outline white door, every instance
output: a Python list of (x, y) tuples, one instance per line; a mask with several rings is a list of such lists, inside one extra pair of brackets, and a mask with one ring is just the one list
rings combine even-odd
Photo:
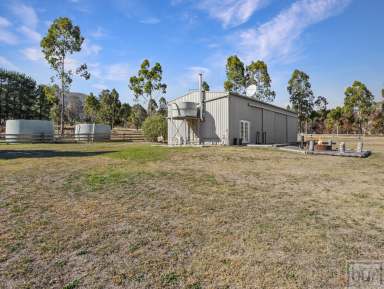
[(249, 143), (250, 141), (250, 123), (249, 121), (241, 120), (240, 123), (240, 138), (241, 138), (243, 143)]

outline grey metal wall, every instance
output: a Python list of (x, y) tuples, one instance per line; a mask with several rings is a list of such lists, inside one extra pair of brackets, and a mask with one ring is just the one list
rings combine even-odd
[[(249, 101), (234, 96), (230, 96), (229, 103), (229, 115), (230, 128), (229, 132), (230, 144), (233, 144), (233, 138), (240, 138), (240, 120), (245, 120), (250, 122), (250, 143), (256, 143), (257, 133), (261, 131), (262, 121), (262, 109), (257, 107), (249, 107), (248, 105)], [(261, 136), (259, 133), (259, 138), (261, 142)]]
[(229, 144), (229, 114), (228, 97), (222, 97), (214, 100), (210, 100), (206, 101), (205, 106), (205, 111), (204, 120), (200, 126), (200, 136), (203, 143), (208, 144)]
[(234, 138), (240, 138), (240, 120), (246, 120), (250, 122), (250, 143), (262, 143), (262, 132), (266, 132), (266, 143), (268, 144), (292, 142), (296, 141), (297, 131), (297, 118), (295, 114), (284, 109), (269, 104), (256, 101), (249, 98), (235, 95), (231, 95), (229, 102), (229, 113), (230, 129), (229, 133), (230, 143), (232, 144)]
[[(262, 143), (262, 132), (266, 132), (266, 144), (295, 142), (297, 137), (297, 117), (294, 113), (270, 104), (256, 101), (247, 97), (235, 95), (228, 95), (224, 92), (206, 92), (205, 115), (205, 121), (200, 123), (199, 128), (192, 126), (196, 123), (191, 123), (184, 120), (175, 120), (168, 119), (168, 144), (176, 144), (175, 135), (182, 138), (184, 143), (189, 141), (189, 143), (199, 143), (198, 134), (200, 135), (201, 143), (208, 144), (232, 144), (234, 138), (240, 138), (240, 120), (246, 120), (250, 122), (250, 143)], [(175, 102), (188, 101), (199, 103), (200, 100), (198, 91), (193, 91), (170, 102), (170, 104)]]
[[(205, 118), (203, 122), (200, 122), (199, 128), (193, 127), (193, 123), (182, 120), (168, 119), (168, 144), (172, 145), (177, 144), (177, 139), (173, 136), (181, 137), (184, 142), (186, 141), (192, 143), (199, 143), (198, 134), (200, 134), (201, 142), (205, 144), (228, 144), (228, 122), (229, 111), (228, 104), (228, 98), (224, 92), (213, 92), (205, 92)], [(200, 102), (200, 96), (198, 91), (191, 91), (191, 92), (183, 96), (169, 102), (171, 104), (175, 102), (190, 101), (198, 103)]]
[(295, 142), (297, 141), (298, 127), (298, 118), (296, 117), (288, 116), (288, 142), (291, 143)]
[(278, 113), (274, 113), (274, 124), (273, 139), (273, 143), (281, 144), (286, 143), (288, 142), (287, 135), (287, 120), (286, 115)]

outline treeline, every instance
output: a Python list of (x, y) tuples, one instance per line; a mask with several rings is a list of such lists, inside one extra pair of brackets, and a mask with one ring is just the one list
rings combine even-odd
[[(343, 105), (332, 109), (328, 109), (328, 101), (326, 96), (321, 96), (315, 97), (312, 88), (309, 75), (304, 72), (296, 69), (292, 74), (287, 86), (287, 90), (290, 97), (290, 104), (287, 108), (294, 111), (298, 114), (300, 132), (315, 133), (384, 134), (384, 89), (382, 92), (383, 102), (375, 102), (374, 96), (364, 83), (356, 81), (349, 87), (345, 91)], [(226, 74), (227, 78), (224, 83), (224, 88), (226, 91), (245, 94), (258, 100), (268, 102), (273, 102), (276, 93), (271, 89), (271, 79), (268, 72), (267, 64), (261, 60), (253, 61), (247, 66), (235, 55), (228, 57), (226, 67)]]
[[(148, 106), (149, 112), (139, 103), (132, 106), (128, 103), (121, 103), (120, 96), (116, 89), (111, 90), (102, 90), (98, 97), (91, 93), (86, 96), (74, 93), (66, 93), (64, 108), (64, 123), (72, 125), (79, 122), (86, 122), (105, 123), (111, 125), (111, 127), (118, 126), (140, 128), (148, 115), (153, 115), (158, 114), (165, 117), (167, 110), (167, 103), (164, 97), (161, 97), (158, 102), (152, 98), (149, 102)], [(35, 80), (27, 75), (16, 72), (0, 69), (0, 126), (4, 127), (7, 119), (30, 119), (53, 120), (56, 124), (60, 124), (60, 113), (62, 105), (60, 98), (61, 93), (60, 88), (56, 85), (49, 85), (37, 84)]]
[(7, 119), (49, 119), (51, 108), (53, 104), (53, 100), (49, 98), (46, 92), (46, 85), (37, 85), (36, 81), (30, 77), (24, 74), (0, 69), (0, 124), (2, 127)]
[(344, 101), (343, 105), (332, 109), (328, 109), (328, 99), (324, 96), (319, 96), (315, 98), (312, 90), (309, 76), (304, 72), (299, 70), (295, 70), (292, 75), (291, 79), (289, 80), (287, 89), (290, 96), (291, 107), (298, 115), (300, 132), (311, 133), (326, 133), (349, 134), (384, 134), (384, 102), (375, 102), (374, 96), (364, 83), (355, 80), (352, 85), (346, 88), (344, 95)]
[(165, 115), (167, 106), (165, 98), (160, 98), (159, 104), (153, 99), (151, 99), (149, 105), (150, 113), (143, 106), (138, 103), (132, 106), (127, 103), (120, 103), (119, 94), (115, 89), (110, 90), (102, 90), (98, 97), (92, 94), (92, 93), (85, 98), (84, 107), (84, 120), (88, 122), (100, 122), (109, 124), (111, 127), (118, 126), (122, 126), (126, 127), (132, 125), (137, 129), (141, 127), (148, 115), (153, 114), (157, 112), (162, 115)]

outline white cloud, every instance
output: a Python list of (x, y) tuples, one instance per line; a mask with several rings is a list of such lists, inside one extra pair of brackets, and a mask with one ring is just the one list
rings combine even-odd
[(99, 53), (102, 49), (102, 47), (96, 44), (93, 44), (86, 40), (85, 40), (83, 44), (83, 45), (82, 49), (86, 56), (87, 55), (98, 55)]
[(210, 71), (208, 68), (200, 66), (190, 66), (192, 67), (188, 67), (187, 70), (191, 75), (193, 79), (197, 79), (199, 73), (204, 73), (202, 74), (207, 75), (211, 72)]
[(1, 17), (0, 15), (0, 43), (4, 43), (9, 45), (13, 45), (18, 43), (18, 38), (15, 34), (8, 30), (7, 29), (10, 25), (11, 27), (11, 22), (7, 19), (5, 17)]
[(106, 34), (105, 30), (101, 27), (99, 25), (95, 31), (91, 32), (91, 36), (95, 38), (100, 38), (105, 36)]
[(252, 16), (254, 12), (260, 9), (265, 6), (268, 1), (266, 0), (201, 0), (197, 4), (199, 8), (208, 12), (211, 17), (216, 19), (220, 21), (224, 27), (234, 27), (242, 24), (248, 21), (248, 19)]
[(178, 86), (184, 90), (191, 89), (196, 89), (198, 86), (198, 75), (199, 73), (203, 73), (203, 78), (206, 79), (208, 78), (211, 72), (208, 68), (200, 66), (192, 66), (184, 69), (184, 70), (180, 75), (177, 80)]
[(6, 58), (2, 56), (0, 56), (0, 67), (5, 68), (11, 70), (19, 70), (19, 68)]
[(4, 43), (10, 45), (14, 45), (18, 43), (19, 41), (18, 37), (13, 33), (4, 29), (1, 29), (0, 27), (0, 43)]
[(38, 48), (32, 47), (28, 47), (30, 48), (26, 48), (22, 50), (21, 51), (21, 52), (25, 58), (31, 61), (38, 61), (43, 60), (43, 55), (40, 49)]
[(148, 24), (152, 25), (160, 23), (160, 19), (155, 17), (150, 17), (143, 19), (139, 22), (143, 24)]
[(11, 24), (5, 17), (0, 16), (0, 28), (9, 27)]
[(98, 63), (88, 63), (88, 70), (90, 73), (92, 78), (94, 78), (101, 79), (102, 73), (100, 68), (100, 64)]
[(297, 48), (296, 44), (301, 35), (307, 27), (322, 21), (342, 11), (350, 2), (350, 0), (299, 0), (294, 3), (287, 9), (282, 11), (271, 20), (263, 24), (256, 28), (245, 30), (240, 33), (240, 42), (238, 47), (244, 60), (249, 61), (256, 58), (261, 59), (275, 59), (286, 60), (294, 54)]
[(129, 75), (128, 64), (121, 63), (118, 63), (114, 64), (107, 66), (104, 78), (108, 80), (119, 81), (128, 81)]
[(17, 30), (22, 33), (27, 37), (34, 42), (40, 42), (42, 38), (42, 35), (36, 31), (26, 26), (22, 26)]
[(15, 2), (11, 7), (11, 9), (14, 15), (16, 15), (25, 26), (30, 27), (30, 29), (35, 29), (37, 25), (38, 22), (38, 18), (37, 14), (33, 8), (33, 7), (25, 5), (25, 4)]
[(103, 90), (107, 89), (109, 88), (105, 85), (101, 83), (94, 83), (96, 84), (92, 84), (92, 87), (100, 91)]

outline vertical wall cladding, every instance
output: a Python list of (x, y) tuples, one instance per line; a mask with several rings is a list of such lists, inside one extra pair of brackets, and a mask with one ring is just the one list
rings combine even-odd
[[(233, 144), (235, 138), (240, 138), (240, 120), (250, 121), (250, 143), (263, 143), (263, 133), (266, 138), (264, 142), (269, 144), (278, 143), (295, 142), (297, 137), (297, 118), (294, 113), (270, 104), (261, 102), (244, 96), (228, 94), (224, 92), (206, 92), (205, 97), (205, 117), (204, 121), (200, 123), (199, 129), (197, 129), (197, 123), (193, 123), (183, 120), (168, 119), (168, 144), (175, 144), (192, 142), (196, 143), (200, 141), (206, 144)], [(198, 91), (193, 91), (185, 95), (170, 102), (171, 103), (185, 101), (200, 102), (200, 96)], [(196, 138), (199, 131), (200, 139)]]
[(213, 144), (229, 144), (229, 126), (229, 116), (228, 109), (229, 111), (228, 102), (228, 97), (222, 97), (211, 101), (207, 100), (205, 106), (205, 111), (204, 120), (201, 124), (200, 129), (200, 137), (204, 143)]
[[(230, 140), (233, 145), (233, 138), (239, 138), (240, 134), (240, 121), (245, 120), (250, 121), (250, 130), (251, 132), (250, 143), (262, 143), (263, 141), (268, 144), (292, 142), (296, 139), (297, 126), (293, 124), (297, 123), (297, 118), (293, 113), (281, 108), (265, 103), (257, 101), (247, 97), (235, 95), (230, 95), (229, 106), (230, 118), (229, 116)], [(263, 140), (263, 133), (266, 138), (267, 139)]]
[(262, 116), (262, 112), (261, 108), (257, 107), (253, 107), (249, 106), (249, 100), (241, 98), (235, 96), (231, 96), (229, 100), (229, 134), (230, 144), (233, 144), (234, 138), (240, 138), (240, 120), (250, 121), (250, 143), (256, 143), (258, 137), (261, 143), (261, 134)]
[[(196, 128), (196, 124), (192, 128), (192, 124), (183, 120), (168, 119), (168, 144), (180, 144), (180, 142), (184, 143), (188, 140), (195, 143), (199, 141), (197, 137), (197, 131), (199, 130), (201, 140), (205, 143), (227, 143), (228, 135), (228, 102), (227, 94), (223, 92), (205, 92), (205, 107), (206, 113), (204, 122), (201, 123), (200, 128)], [(169, 102), (169, 104), (186, 101), (200, 103), (200, 96), (199, 91), (192, 91), (187, 94), (174, 100)], [(192, 133), (195, 137), (190, 137)]]
[(279, 113), (274, 113), (275, 118), (274, 119), (274, 143), (279, 144), (287, 143), (287, 126), (286, 122), (287, 120), (286, 115)]
[(291, 143), (295, 142), (297, 141), (298, 127), (298, 121), (297, 117), (288, 116), (287, 121), (288, 119), (288, 142)]
[(275, 127), (274, 123), (275, 117), (275, 113), (271, 111), (264, 109), (263, 110), (263, 130), (266, 134), (266, 142), (267, 144), (271, 144), (274, 143), (275, 135)]

